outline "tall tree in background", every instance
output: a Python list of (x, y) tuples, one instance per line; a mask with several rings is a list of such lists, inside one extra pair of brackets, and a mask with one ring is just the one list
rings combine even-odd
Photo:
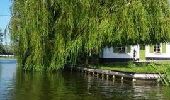
[(1, 29), (0, 30), (0, 52), (1, 56), (3, 54), (5, 54), (5, 50), (3, 44), (3, 33)]
[(16, 48), (16, 54), (18, 58), (18, 62), (23, 69), (28, 70), (46, 70), (53, 71), (63, 67), (64, 65), (69, 64), (76, 64), (77, 59), (82, 56), (87, 58), (89, 54), (99, 54), (101, 49), (102, 48), (107, 45), (108, 46), (142, 44), (152, 44), (160, 42), (168, 42), (170, 39), (170, 12), (169, 5), (167, 0), (13, 0), (11, 24), (10, 25), (12, 35), (12, 39), (15, 44)]

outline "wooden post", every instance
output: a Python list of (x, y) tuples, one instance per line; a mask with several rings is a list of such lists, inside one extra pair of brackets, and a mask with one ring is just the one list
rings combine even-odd
[(95, 74), (93, 70), (93, 72), (93, 77)]
[(99, 78), (99, 74), (97, 72), (97, 78)]
[(107, 73), (106, 77), (107, 81), (109, 79), (109, 75)]
[(123, 77), (121, 77), (121, 83), (123, 83)]
[(115, 81), (114, 77), (113, 80), (112, 79), (113, 82), (113, 86), (115, 82)]
[(102, 81), (104, 78), (104, 74), (100, 75), (102, 76)]
[(112, 78), (115, 79), (115, 75), (113, 75)]
[(133, 78), (132, 81), (135, 82), (137, 80)]

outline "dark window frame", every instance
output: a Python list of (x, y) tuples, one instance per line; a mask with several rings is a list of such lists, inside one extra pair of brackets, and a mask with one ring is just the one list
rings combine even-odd
[(154, 53), (161, 53), (161, 44), (159, 43), (155, 45), (154, 46)]
[(126, 53), (126, 47), (120, 46), (118, 47), (114, 47), (113, 49), (113, 53)]

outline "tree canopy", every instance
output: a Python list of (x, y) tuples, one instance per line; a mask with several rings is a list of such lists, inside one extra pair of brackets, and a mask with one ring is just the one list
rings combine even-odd
[(23, 66), (23, 69), (30, 70), (44, 70), (53, 71), (63, 67), (64, 65), (69, 64), (76, 64), (77, 59), (83, 55), (86, 57), (92, 53), (99, 54), (102, 48), (106, 46), (128, 45), (141, 44), (152, 44), (162, 42), (168, 42), (170, 39), (170, 13), (169, 4), (167, 0), (13, 0), (12, 11), (12, 16), (10, 25), (13, 43), (14, 43), (16, 47), (15, 51), (18, 58), (19, 65)]

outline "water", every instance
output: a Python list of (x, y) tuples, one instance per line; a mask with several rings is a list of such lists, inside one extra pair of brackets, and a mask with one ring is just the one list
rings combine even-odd
[(0, 100), (134, 100), (144, 100), (148, 99), (149, 100), (170, 100), (170, 88), (155, 84), (138, 83), (115, 81), (108, 81), (100, 79), (80, 73), (62, 72), (46, 74), (44, 73), (33, 73), (23, 72), (19, 70), (16, 70), (16, 61), (14, 60), (1, 60), (0, 63)]

